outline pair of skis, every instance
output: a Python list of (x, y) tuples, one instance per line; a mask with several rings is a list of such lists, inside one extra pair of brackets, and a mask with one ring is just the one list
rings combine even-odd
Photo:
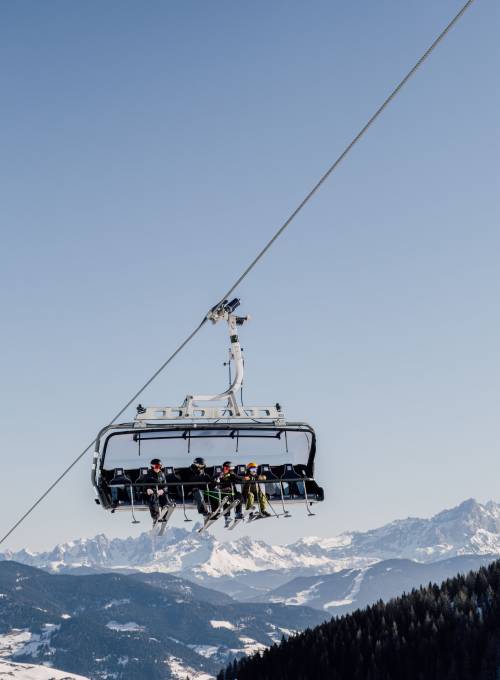
[(254, 512), (249, 515), (247, 522), (250, 523), (256, 521), (256, 520), (265, 519), (272, 517), (272, 515), (268, 514), (264, 514), (260, 512)]
[(230, 531), (232, 531), (239, 523), (243, 522), (245, 518), (243, 514), (240, 514), (242, 515), (238, 517), (234, 517), (234, 519), (225, 527)]
[(167, 505), (161, 509), (157, 517), (153, 522), (153, 534), (159, 525), (159, 530), (157, 533), (158, 536), (162, 536), (166, 529), (169, 520), (172, 514), (175, 509), (175, 505)]
[(235, 527), (246, 519), (247, 523), (250, 523), (260, 519), (267, 519), (273, 515), (265, 515), (259, 512), (249, 514), (246, 518), (244, 515), (240, 517), (234, 518), (231, 524), (226, 527), (230, 531), (234, 530)]
[(198, 529), (198, 533), (203, 533), (207, 529), (219, 518), (221, 514), (228, 512), (229, 513), (240, 503), (239, 499), (230, 500), (230, 496), (226, 496), (221, 502), (217, 509), (215, 510), (206, 517), (203, 526)]

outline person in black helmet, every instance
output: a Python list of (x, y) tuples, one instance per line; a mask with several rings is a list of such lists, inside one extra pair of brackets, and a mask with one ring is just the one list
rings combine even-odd
[(168, 505), (172, 506), (176, 505), (169, 499), (166, 488), (166, 479), (162, 467), (161, 461), (157, 458), (153, 458), (150, 462), (150, 468), (147, 474), (142, 480), (148, 484), (145, 488), (146, 499), (150, 510), (151, 516), (155, 522), (158, 518), (161, 510)]
[[(235, 519), (243, 519), (242, 508), (242, 497), (240, 492), (235, 489), (235, 484), (242, 483), (243, 480), (234, 473), (234, 466), (231, 461), (225, 461), (222, 466), (222, 472), (217, 480), (219, 490), (220, 488), (222, 499), (226, 496), (230, 496), (230, 501), (234, 500), (238, 500), (238, 503), (235, 507)], [(228, 509), (224, 511), (225, 528), (227, 528), (231, 523), (230, 510)]]
[(187, 481), (191, 483), (199, 483), (199, 486), (190, 484), (188, 488), (192, 491), (192, 495), (197, 507), (199, 513), (205, 516), (209, 515), (211, 511), (209, 498), (206, 492), (209, 488), (207, 484), (211, 484), (213, 481), (209, 475), (205, 471), (206, 467), (205, 460), (200, 457), (196, 457), (188, 470)]

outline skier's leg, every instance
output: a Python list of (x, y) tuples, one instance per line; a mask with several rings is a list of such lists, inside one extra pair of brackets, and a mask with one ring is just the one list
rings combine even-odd
[(205, 515), (209, 513), (209, 510), (204, 500), (202, 491), (199, 489), (195, 489), (193, 493), (193, 497), (197, 505), (197, 509), (199, 513)]
[(157, 520), (159, 513), (159, 505), (158, 498), (155, 493), (155, 495), (147, 496), (151, 516), (153, 520)]
[(241, 518), (242, 516), (242, 511), (243, 507), (242, 500), (242, 496), (240, 492), (236, 491), (234, 495), (235, 499), (239, 501), (235, 507), (235, 518)]
[(254, 504), (254, 499), (255, 501), (254, 494), (252, 491), (248, 491), (246, 501), (246, 510), (249, 510)]
[(270, 514), (268, 510), (268, 501), (267, 496), (264, 492), (259, 489), (259, 509), (261, 514), (266, 516), (270, 516)]

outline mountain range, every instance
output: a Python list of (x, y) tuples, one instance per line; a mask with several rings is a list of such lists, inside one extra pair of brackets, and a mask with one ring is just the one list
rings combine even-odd
[(160, 538), (153, 540), (150, 533), (143, 533), (136, 538), (110, 539), (101, 534), (91, 539), (80, 539), (56, 546), (50, 551), (37, 553), (24, 550), (0, 554), (0, 558), (15, 561), (57, 573), (87, 573), (107, 571), (129, 572), (133, 571), (170, 573), (216, 590), (220, 590), (241, 600), (253, 600), (298, 577), (325, 575), (347, 570), (365, 569), (382, 560), (404, 559), (426, 564), (466, 555), (500, 555), (500, 505), (492, 501), (485, 504), (470, 499), (453, 508), (443, 511), (428, 519), (409, 518), (392, 522), (379, 528), (364, 532), (349, 532), (333, 538), (306, 537), (288, 545), (270, 545), (263, 541), (243, 537), (233, 541), (221, 542), (209, 535), (172, 527)]
[(482, 504), (470, 499), (429, 519), (407, 518), (367, 532), (349, 532), (333, 538), (306, 537), (287, 545), (272, 545), (245, 537), (222, 543), (212, 536), (170, 527), (160, 540), (145, 532), (135, 538), (110, 539), (103, 535), (67, 542), (45, 552), (20, 551), (0, 553), (0, 614), (0, 660), (16, 663), (47, 664), (95, 679), (114, 677), (125, 680), (140, 677), (210, 680), (226, 662), (266, 647), (295, 632), (378, 601), (390, 599), (414, 588), (476, 569), (500, 555), (500, 505), (493, 502)]

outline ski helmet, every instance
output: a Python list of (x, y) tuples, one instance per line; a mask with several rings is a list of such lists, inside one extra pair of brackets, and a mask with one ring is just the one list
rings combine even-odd
[(161, 467), (161, 460), (157, 458), (153, 458), (152, 460), (151, 458), (150, 464), (151, 466), (155, 466), (160, 465)]
[(198, 457), (194, 459), (193, 464), (198, 467), (205, 467), (206, 465), (204, 458), (200, 457)]
[(247, 464), (247, 469), (257, 468), (258, 467), (256, 462), (251, 462)]
[(223, 467), (225, 468), (227, 467), (231, 469), (234, 469), (234, 466), (232, 462), (230, 461), (227, 461), (223, 462)]

